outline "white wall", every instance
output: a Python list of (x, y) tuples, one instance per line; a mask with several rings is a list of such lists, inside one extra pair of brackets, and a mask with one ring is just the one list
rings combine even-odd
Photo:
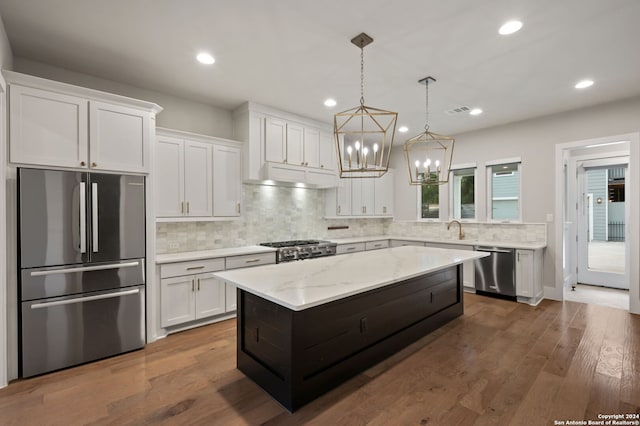
[[(546, 221), (546, 215), (555, 213), (555, 169), (555, 148), (557, 144), (640, 131), (640, 96), (619, 101), (476, 131), (457, 135), (453, 163), (475, 163), (482, 169), (487, 161), (512, 157), (521, 157), (523, 166), (522, 181), (522, 220), (527, 223), (541, 223)], [(416, 203), (415, 188), (408, 185), (406, 180), (399, 178), (396, 182), (396, 219), (412, 220), (416, 218)], [(561, 283), (556, 283), (555, 274), (555, 255), (562, 256), (562, 247), (555, 247), (555, 226), (548, 226), (548, 246), (545, 252), (543, 281), (545, 286), (552, 287), (561, 292)], [(393, 167), (407, 169), (399, 149), (392, 159)], [(485, 185), (485, 173), (479, 173), (480, 185)], [(477, 192), (484, 194), (484, 187)], [(399, 140), (397, 145), (402, 145), (403, 141)], [(639, 283), (630, 283), (637, 287)]]
[(71, 84), (157, 103), (165, 109), (156, 117), (156, 126), (231, 139), (232, 137), (232, 121), (231, 112), (214, 106), (189, 100), (172, 95), (145, 89), (65, 69), (19, 57), (14, 57), (14, 71)]
[(13, 56), (12, 51), (1, 17), (0, 18), (0, 69), (6, 69), (13, 70)]

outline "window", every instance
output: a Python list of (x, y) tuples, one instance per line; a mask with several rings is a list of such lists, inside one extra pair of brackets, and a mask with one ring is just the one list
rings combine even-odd
[(422, 185), (420, 189), (421, 189), (421, 213), (420, 217), (427, 219), (439, 219), (439, 191), (440, 185)]
[(520, 163), (511, 163), (494, 165), (490, 167), (490, 218), (493, 220), (520, 220)]
[(475, 196), (475, 168), (465, 168), (452, 171), (451, 193), (452, 219), (476, 219)]

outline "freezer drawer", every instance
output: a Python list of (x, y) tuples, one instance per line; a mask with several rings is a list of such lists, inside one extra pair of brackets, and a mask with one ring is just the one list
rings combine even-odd
[(45, 299), (22, 303), (22, 337), (21, 367), (22, 377), (28, 377), (126, 352), (144, 347), (145, 341), (145, 286), (135, 286), (114, 291), (93, 293), (80, 296)]
[(67, 296), (83, 293), (108, 290), (145, 284), (145, 259), (135, 259), (126, 261), (103, 263), (74, 265), (59, 267), (25, 269), (21, 270), (21, 301)]

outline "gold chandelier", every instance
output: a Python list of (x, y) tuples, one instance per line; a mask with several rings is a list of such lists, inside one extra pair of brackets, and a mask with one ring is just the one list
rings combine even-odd
[(429, 131), (428, 116), (429, 111), (428, 98), (428, 90), (429, 84), (437, 81), (431, 77), (427, 77), (418, 81), (425, 85), (426, 95), (426, 123), (423, 132), (406, 141), (404, 145), (404, 151), (411, 185), (439, 185), (448, 183), (455, 140), (453, 137), (441, 135)]
[(387, 172), (394, 138), (397, 119), (397, 113), (367, 106), (364, 102), (364, 47), (373, 42), (372, 38), (363, 32), (350, 41), (361, 49), (361, 92), (360, 105), (354, 108), (334, 114), (334, 134), (338, 155), (340, 178), (371, 177), (380, 177)]

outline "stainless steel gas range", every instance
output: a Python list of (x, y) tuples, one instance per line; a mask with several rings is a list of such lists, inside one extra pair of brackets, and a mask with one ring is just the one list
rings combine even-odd
[(336, 254), (336, 248), (337, 244), (329, 241), (313, 240), (291, 240), (293, 241), (288, 241), (261, 243), (260, 245), (268, 247), (277, 248), (277, 263), (320, 257), (331, 256)]

